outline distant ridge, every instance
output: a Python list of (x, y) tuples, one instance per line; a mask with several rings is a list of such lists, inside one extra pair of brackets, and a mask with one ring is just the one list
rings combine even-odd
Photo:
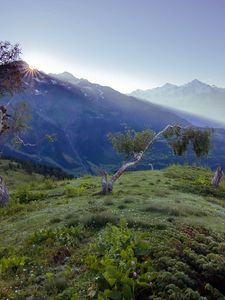
[(167, 83), (163, 86), (151, 89), (143, 90), (139, 90), (133, 91), (130, 95), (138, 98), (147, 100), (155, 103), (184, 111), (190, 113), (225, 124), (225, 88), (220, 88), (214, 85), (210, 85), (202, 82), (197, 79), (195, 79), (186, 84), (179, 86), (173, 84)]
[[(190, 124), (185, 119), (163, 107), (122, 94), (116, 91), (111, 88), (92, 83), (84, 79), (78, 79), (68, 72), (64, 72), (61, 74), (52, 74), (48, 75), (35, 69), (33, 76), (28, 72), (24, 77), (24, 82), (25, 90), (13, 96), (10, 102), (14, 104), (23, 100), (27, 102), (30, 108), (33, 117), (30, 125), (32, 130), (28, 131), (24, 137), (25, 140), (34, 143), (42, 138), (46, 133), (50, 134), (54, 134), (58, 137), (54, 143), (43, 142), (36, 148), (22, 147), (19, 149), (14, 149), (9, 143), (4, 149), (4, 154), (13, 157), (24, 159), (30, 159), (36, 162), (60, 167), (67, 172), (77, 175), (88, 173), (95, 174), (99, 168), (113, 169), (121, 161), (121, 157), (117, 156), (107, 138), (109, 132), (123, 131), (125, 126), (139, 130), (150, 128), (157, 131), (164, 127), (169, 123), (177, 123), (185, 125)], [(6, 98), (2, 100), (8, 102), (10, 98)], [(167, 162), (159, 165), (160, 166), (167, 164)], [(25, 62), (23, 67), (27, 68)]]

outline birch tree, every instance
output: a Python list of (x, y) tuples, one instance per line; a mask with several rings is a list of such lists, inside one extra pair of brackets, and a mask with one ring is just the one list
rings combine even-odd
[(184, 127), (177, 125), (167, 125), (166, 127), (157, 133), (151, 130), (147, 130), (136, 132), (133, 130), (127, 130), (123, 133), (110, 133), (108, 136), (118, 154), (122, 154), (125, 159), (121, 166), (111, 177), (103, 170), (101, 171), (102, 181), (102, 189), (101, 193), (103, 194), (112, 193), (114, 184), (127, 169), (136, 165), (141, 161), (146, 153), (159, 138), (164, 138), (173, 150), (174, 154), (181, 156), (187, 151), (189, 145), (191, 145), (193, 151), (197, 157), (205, 156), (208, 154), (210, 147), (210, 142), (211, 130), (209, 129), (204, 130), (193, 127)]

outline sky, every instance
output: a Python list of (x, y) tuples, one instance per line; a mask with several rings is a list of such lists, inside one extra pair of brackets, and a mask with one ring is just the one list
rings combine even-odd
[(65, 71), (72, 72), (77, 78), (85, 78), (92, 82), (110, 86), (122, 92), (127, 93), (137, 89), (147, 89), (162, 85), (168, 82), (176, 84), (183, 84), (196, 78), (207, 83), (225, 87), (225, 0), (6, 0), (0, 0), (0, 40), (7, 40), (21, 45), (24, 59), (33, 67), (46, 72), (59, 73)]

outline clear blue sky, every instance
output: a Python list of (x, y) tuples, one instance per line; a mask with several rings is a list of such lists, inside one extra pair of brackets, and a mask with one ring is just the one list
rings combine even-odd
[(0, 39), (20, 43), (23, 49), (23, 58), (35, 67), (48, 72), (60, 72), (66, 70), (71, 72), (78, 77), (83, 77), (98, 83), (111, 86), (123, 92), (129, 92), (138, 88), (149, 88), (169, 82), (177, 84), (181, 84), (196, 78), (203, 81), (225, 87), (225, 0), (9, 0), (5, 1), (0, 0)]

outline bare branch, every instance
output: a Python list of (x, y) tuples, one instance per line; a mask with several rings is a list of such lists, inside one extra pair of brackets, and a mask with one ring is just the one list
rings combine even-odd
[(36, 147), (39, 143), (32, 144), (30, 143), (25, 143), (23, 139), (20, 137), (18, 136), (20, 135), (15, 135), (14, 139), (14, 143), (20, 145), (32, 147)]

